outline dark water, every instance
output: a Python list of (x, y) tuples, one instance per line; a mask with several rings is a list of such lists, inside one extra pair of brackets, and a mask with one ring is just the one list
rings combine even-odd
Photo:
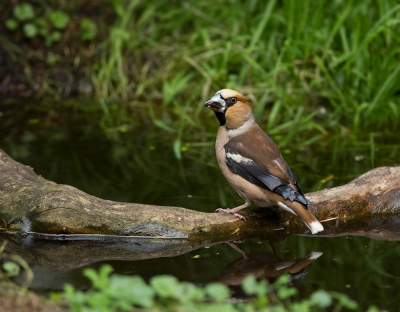
[[(69, 126), (3, 130), (0, 146), (15, 159), (34, 168), (35, 172), (58, 183), (69, 184), (98, 197), (119, 201), (178, 206), (210, 212), (218, 207), (238, 205), (242, 202), (231, 189), (217, 167), (214, 157), (212, 132), (216, 131), (215, 127), (203, 135), (207, 140), (191, 142), (181, 161), (176, 160), (170, 141), (159, 128), (139, 126), (132, 131), (122, 134), (118, 140), (107, 139), (103, 132), (90, 126), (76, 128)], [(254, 238), (236, 245), (250, 256), (259, 253), (258, 259), (278, 263), (282, 261), (302, 258), (312, 252), (323, 252), (321, 256), (305, 268), (294, 283), (302, 298), (318, 289), (322, 289), (344, 293), (365, 307), (373, 304), (391, 311), (399, 310), (400, 304), (400, 267), (398, 263), (400, 256), (400, 244), (396, 241), (380, 241), (362, 237), (346, 237), (326, 238), (293, 236), (277, 242)], [(295, 138), (292, 151), (282, 147), (286, 159), (298, 177), (305, 192), (343, 184), (376, 166), (396, 165), (400, 158), (400, 146), (396, 137), (377, 132), (371, 137), (362, 138), (354, 134), (332, 135), (310, 147), (301, 147), (300, 138)], [(70, 283), (81, 289), (86, 289), (90, 284), (81, 274), (86, 267), (98, 268), (105, 263), (111, 264), (116, 272), (122, 274), (138, 274), (147, 279), (157, 274), (172, 274), (183, 280), (203, 284), (218, 280), (231, 263), (243, 255), (226, 243), (195, 250), (183, 255), (132, 261), (107, 260), (69, 269), (52, 269), (51, 258), (47, 260), (47, 265), (29, 260), (36, 277), (30, 287), (34, 291), (45, 293), (62, 289), (63, 283)], [(237, 287), (232, 287), (233, 291), (240, 292)]]

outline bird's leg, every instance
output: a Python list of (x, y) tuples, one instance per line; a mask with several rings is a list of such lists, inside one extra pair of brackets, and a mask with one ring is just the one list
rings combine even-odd
[(240, 210), (250, 206), (251, 204), (250, 202), (246, 201), (244, 204), (239, 206), (232, 209), (228, 208), (224, 209), (220, 208), (216, 209), (217, 212), (223, 212), (227, 213), (232, 214), (238, 218), (242, 220), (246, 221), (245, 217), (241, 215), (238, 213), (236, 213)]
[(227, 242), (230, 246), (239, 252), (243, 255), (244, 259), (248, 259), (248, 255), (242, 250), (238, 247), (236, 245), (234, 242), (235, 241), (230, 241), (228, 242)]

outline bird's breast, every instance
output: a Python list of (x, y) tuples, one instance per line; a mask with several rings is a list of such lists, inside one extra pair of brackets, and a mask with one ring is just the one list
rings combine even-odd
[(221, 170), (228, 182), (237, 193), (244, 199), (251, 202), (253, 204), (260, 206), (267, 206), (270, 204), (272, 204), (265, 191), (265, 190), (241, 177), (240, 175), (231, 172), (226, 163), (226, 155), (224, 147), (229, 141), (230, 139), (228, 131), (224, 126), (221, 126), (218, 131), (215, 147), (217, 160)]

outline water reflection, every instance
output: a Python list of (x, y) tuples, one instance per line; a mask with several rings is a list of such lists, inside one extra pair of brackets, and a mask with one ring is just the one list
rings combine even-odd
[(267, 278), (272, 284), (281, 274), (289, 274), (292, 282), (297, 279), (303, 277), (308, 273), (303, 270), (322, 255), (322, 252), (312, 252), (302, 258), (290, 260), (284, 260), (277, 254), (273, 244), (271, 244), (272, 252), (246, 253), (239, 248), (236, 244), (229, 242), (231, 246), (242, 254), (242, 257), (235, 260), (227, 265), (222, 272), (219, 280), (225, 284), (233, 286), (241, 284), (246, 277), (251, 274), (256, 278)]
[[(266, 246), (258, 246), (257, 252), (245, 252), (231, 242), (226, 242), (242, 255), (239, 259), (227, 261), (226, 257), (215, 257), (221, 252), (226, 252), (228, 247), (224, 244), (216, 244), (212, 246), (215, 252), (211, 259), (211, 254), (199, 252), (211, 248), (206, 244), (200, 244), (194, 245), (186, 239), (156, 239), (132, 237), (97, 236), (88, 241), (86, 236), (82, 236), (81, 241), (77, 236), (75, 241), (66, 241), (58, 236), (54, 236), (43, 239), (33, 235), (12, 235), (10, 236), (0, 236), (0, 244), (7, 240), (6, 251), (11, 254), (17, 254), (29, 263), (35, 274), (35, 279), (32, 287), (36, 288), (40, 285), (41, 289), (57, 290), (62, 284), (63, 279), (72, 281), (76, 275), (76, 270), (89, 266), (97, 265), (102, 262), (108, 263), (118, 261), (131, 264), (130, 272), (136, 273), (131, 269), (139, 263), (147, 263), (151, 260), (167, 262), (167, 257), (177, 262), (177, 269), (190, 259), (197, 258), (205, 259), (210, 257), (209, 262), (218, 262), (218, 266), (214, 267), (211, 280), (218, 280), (228, 285), (239, 285), (247, 275), (251, 274), (258, 278), (267, 278), (271, 283), (282, 274), (289, 274), (293, 281), (306, 275), (304, 269), (310, 264), (321, 256), (323, 252), (312, 252), (304, 257), (285, 261), (276, 251), (273, 243), (267, 244), (272, 248), (272, 252), (264, 250)], [(88, 288), (88, 282), (78, 278), (78, 284), (74, 283), (79, 288)], [(156, 272), (147, 270), (149, 277), (154, 276)], [(168, 273), (164, 265), (162, 274)], [(190, 255), (195, 251), (200, 253), (195, 256)], [(140, 275), (147, 274), (140, 269)], [(208, 271), (203, 266), (200, 271)]]
[[(160, 240), (120, 238), (112, 238), (99, 241), (55, 241), (40, 239), (30, 236), (24, 237), (15, 235), (11, 237), (0, 235), (0, 245), (6, 238), (9, 242), (5, 252), (19, 254), (29, 263), (34, 273), (34, 280), (29, 289), (45, 293), (62, 289), (63, 284), (67, 282), (79, 289), (86, 289), (91, 285), (81, 272), (88, 267), (97, 269), (104, 263), (112, 265), (116, 273), (128, 275), (140, 275), (146, 280), (158, 274), (172, 274), (182, 281), (188, 281), (201, 285), (220, 280), (224, 280), (231, 285), (237, 283), (249, 272), (254, 275), (273, 279), (283, 272), (293, 274), (293, 279), (297, 279), (294, 285), (303, 299), (319, 288), (344, 293), (356, 300), (364, 307), (374, 303), (380, 303), (378, 307), (385, 308), (391, 311), (400, 304), (400, 298), (396, 295), (400, 282), (400, 266), (395, 265), (400, 257), (400, 241), (389, 241), (375, 240), (368, 237), (354, 237), (350, 236), (336, 237), (290, 236), (283, 240), (263, 239), (256, 238), (250, 239), (239, 245), (242, 252), (238, 260), (238, 251), (223, 243), (212, 245), (205, 244), (194, 246), (186, 240)], [(240, 295), (240, 286), (232, 286), (234, 293)], [(318, 254), (310, 250), (320, 251), (324, 256), (315, 261)], [(304, 267), (313, 262), (306, 270), (307, 274), (306, 278), (302, 278), (305, 274)], [(275, 248), (271, 250), (272, 243)], [(21, 279), (22, 284), (26, 279)]]

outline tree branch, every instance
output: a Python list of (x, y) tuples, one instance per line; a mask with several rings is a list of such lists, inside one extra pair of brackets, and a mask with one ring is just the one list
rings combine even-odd
[[(132, 203), (123, 203), (105, 200), (89, 195), (71, 186), (56, 184), (35, 174), (32, 168), (21, 164), (10, 158), (4, 151), (0, 150), (0, 221), (1, 231), (11, 233), (35, 233), (41, 237), (45, 235), (55, 235), (59, 238), (73, 238), (75, 234), (86, 234), (88, 239), (93, 239), (95, 234), (168, 238), (185, 238), (192, 242), (211, 243), (249, 237), (274, 236), (285, 236), (291, 234), (306, 234), (307, 230), (299, 220), (287, 213), (278, 211), (278, 218), (268, 209), (262, 208), (245, 211), (246, 223), (231, 215), (215, 213), (205, 213), (179, 207), (157, 206)], [(323, 223), (326, 230), (320, 235), (365, 235), (398, 240), (400, 229), (398, 218), (400, 210), (400, 167), (382, 167), (370, 171), (343, 186), (307, 194), (312, 204), (310, 210), (320, 221), (331, 220)]]

